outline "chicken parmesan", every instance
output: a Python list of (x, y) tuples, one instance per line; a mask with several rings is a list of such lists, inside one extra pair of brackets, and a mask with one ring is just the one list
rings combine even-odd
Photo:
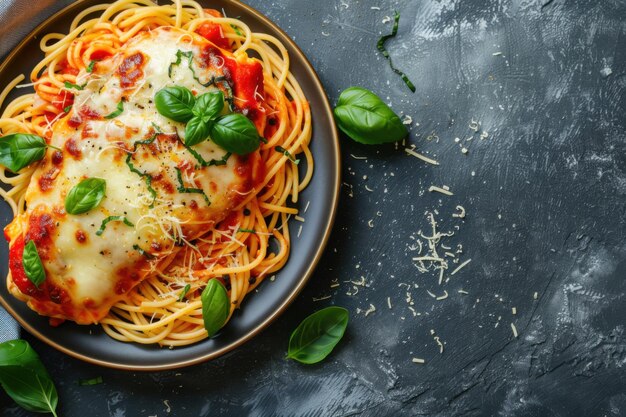
[[(9, 245), (9, 291), (39, 314), (49, 316), (53, 325), (68, 319), (79, 324), (101, 323), (109, 334), (118, 340), (181, 346), (213, 335), (263, 278), (283, 267), (289, 252), (288, 217), (298, 210), (287, 206), (311, 178), (309, 107), (287, 68), (286, 59), (273, 49), (276, 41), (250, 32), (244, 23), (196, 5), (149, 6), (124, 0), (109, 5), (100, 18), (81, 23), (84, 31), (57, 38), (58, 51), (49, 49), (41, 67), (32, 72), (35, 94), (19, 98), (25, 106), (8, 105), (0, 122), (0, 161), (17, 176), (2, 175), (14, 188), (2, 194), (15, 210), (15, 219), (4, 229)], [(295, 156), (304, 151), (307, 156), (306, 172), (301, 180)], [(278, 250), (269, 250), (270, 239), (276, 241)], [(27, 123), (16, 123), (21, 116)]]

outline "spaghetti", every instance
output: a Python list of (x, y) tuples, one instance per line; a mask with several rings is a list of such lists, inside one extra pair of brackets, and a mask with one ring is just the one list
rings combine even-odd
[[(210, 279), (219, 279), (226, 287), (230, 301), (229, 319), (247, 295), (266, 278), (282, 268), (290, 255), (289, 217), (298, 214), (298, 210), (288, 205), (298, 203), (298, 194), (308, 185), (313, 173), (313, 159), (309, 146), (311, 135), (311, 117), (308, 103), (297, 81), (289, 70), (289, 58), (286, 48), (273, 35), (253, 33), (243, 21), (226, 17), (214, 10), (207, 10), (193, 0), (176, 0), (170, 5), (158, 5), (148, 0), (120, 0), (112, 4), (100, 4), (86, 9), (76, 16), (67, 34), (50, 33), (42, 38), (40, 46), (45, 56), (33, 69), (30, 75), (31, 84), (19, 85), (25, 78), (20, 76), (8, 85), (0, 95), (0, 107), (14, 88), (33, 86), (36, 93), (22, 95), (6, 105), (0, 119), (0, 136), (26, 132), (40, 136), (50, 143), (56, 125), (70, 123), (74, 113), (72, 108), (83, 86), (79, 83), (105, 60), (114, 58), (119, 51), (146, 33), (167, 27), (190, 38), (200, 35), (238, 60), (252, 56), (261, 63), (263, 92), (254, 91), (264, 117), (254, 121), (264, 140), (257, 152), (263, 166), (263, 175), (248, 192), (242, 193), (239, 204), (219, 223), (190, 240), (180, 233), (174, 245), (156, 261), (149, 263), (150, 273), (123, 296), (99, 322), (107, 334), (120, 341), (169, 346), (183, 346), (205, 339), (208, 335), (203, 323), (201, 293)], [(0, 179), (10, 187), (0, 193), (18, 217), (27, 211), (27, 190), (40, 164), (34, 163), (15, 174), (0, 168)], [(14, 296), (29, 301), (10, 272), (6, 283)], [(236, 111), (245, 113), (246, 109), (235, 105)], [(304, 160), (302, 164), (296, 164), (295, 155)], [(63, 315), (47, 314), (54, 318), (63, 319)], [(171, 235), (176, 235), (176, 230), (166, 230)]]

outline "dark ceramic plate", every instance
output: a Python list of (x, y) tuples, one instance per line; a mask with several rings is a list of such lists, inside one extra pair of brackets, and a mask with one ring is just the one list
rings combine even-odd
[[(339, 149), (337, 133), (329, 104), (319, 79), (305, 56), (285, 33), (260, 13), (234, 0), (211, 0), (210, 7), (224, 10), (228, 16), (237, 16), (254, 31), (272, 34), (283, 42), (290, 54), (292, 69), (310, 103), (313, 119), (313, 136), (311, 149), (315, 158), (315, 173), (309, 186), (301, 195), (301, 204), (310, 201), (300, 239), (293, 235), (291, 258), (272, 283), (268, 279), (259, 287), (259, 291), (249, 296), (240, 309), (218, 337), (191, 346), (173, 349), (118, 342), (110, 338), (97, 326), (79, 326), (68, 322), (57, 328), (49, 326), (47, 318), (39, 316), (9, 294), (5, 285), (0, 285), (0, 302), (21, 324), (26, 330), (52, 346), (72, 356), (96, 364), (117, 368), (137, 370), (157, 370), (181, 367), (216, 358), (251, 339), (281, 314), (303, 288), (319, 259), (329, 236), (336, 209), (339, 189)], [(31, 69), (43, 56), (38, 47), (39, 39), (48, 32), (66, 32), (72, 19), (82, 10), (101, 1), (85, 0), (73, 4), (51, 17), (31, 33), (8, 57), (0, 68), (0, 86), (4, 86), (20, 73), (28, 75)], [(6, 276), (8, 247), (4, 239), (0, 239), (0, 276)], [(7, 204), (0, 203), (0, 224), (4, 227), (13, 217)]]

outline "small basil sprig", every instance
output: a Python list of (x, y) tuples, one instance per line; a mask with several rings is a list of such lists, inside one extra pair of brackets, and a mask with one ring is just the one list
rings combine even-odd
[(209, 92), (196, 97), (186, 87), (174, 86), (159, 90), (154, 97), (157, 110), (160, 114), (172, 120), (186, 124), (184, 144), (188, 147), (198, 144), (210, 138), (212, 140), (226, 151), (240, 155), (246, 155), (256, 150), (260, 144), (260, 138), (253, 122), (241, 114), (220, 115), (224, 107), (224, 96), (221, 91)]
[(319, 362), (328, 356), (343, 336), (348, 323), (349, 315), (348, 311), (344, 308), (335, 306), (331, 306), (318, 311), (303, 320), (290, 337), (287, 357), (306, 364), (313, 364)]
[(41, 160), (44, 156), (46, 151), (47, 145), (44, 139), (36, 135), (20, 133), (16, 133), (3, 136), (0, 139), (0, 163), (15, 173), (34, 162)]
[(104, 179), (96, 178), (87, 178), (82, 181), (71, 189), (65, 200), (65, 209), (68, 214), (73, 214), (73, 215), (85, 213), (93, 209), (99, 205), (105, 196), (106, 188), (106, 182)]
[(370, 91), (359, 87), (350, 87), (341, 94), (334, 112), (339, 128), (347, 135), (355, 141), (366, 144), (378, 144), (398, 141), (406, 137), (408, 133), (407, 129), (400, 119), (380, 98)]
[(40, 284), (44, 282), (46, 277), (44, 268), (34, 241), (30, 240), (24, 247), (23, 254), (23, 264), (26, 276), (38, 289)]
[(18, 339), (5, 342), (0, 344), (0, 383), (8, 395), (21, 407), (28, 411), (42, 413), (51, 413), (56, 417), (56, 409), (58, 401), (58, 395), (53, 381), (36, 353), (25, 340)]
[(209, 337), (215, 335), (224, 325), (230, 312), (230, 301), (227, 292), (225, 288), (218, 279), (210, 279), (201, 296), (203, 321)]

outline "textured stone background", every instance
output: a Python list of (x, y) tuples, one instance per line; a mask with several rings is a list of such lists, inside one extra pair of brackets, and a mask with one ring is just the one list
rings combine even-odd
[[(273, 1), (251, 0), (247, 2), (265, 14), (294, 37), (315, 66), (334, 104), (341, 90), (353, 85), (365, 86), (383, 97), (398, 113), (412, 117), (409, 144), (440, 161), (439, 167), (427, 165), (393, 146), (367, 147), (343, 140), (343, 185), (339, 216), (327, 252), (305, 291), (281, 318), (254, 341), (216, 361), (177, 371), (136, 374), (100, 368), (76, 361), (31, 339), (56, 381), (60, 395), (59, 414), (65, 416), (162, 416), (482, 416), (626, 416), (625, 276), (626, 112), (626, 2), (622, 0), (571, 1), (559, 0), (362, 0)], [(325, 363), (308, 367), (284, 360), (287, 337), (300, 320), (314, 310), (334, 303), (351, 309), (351, 322), (345, 339)], [(436, 273), (420, 273), (412, 262), (418, 231), (430, 233), (426, 212), (435, 212), (441, 231), (455, 231), (446, 244), (464, 247), (460, 259), (472, 262), (439, 287)], [(396, 66), (404, 70), (418, 88), (414, 95), (389, 68), (375, 47), (379, 36), (391, 31), (391, 23), (385, 23), (396, 9), (401, 15), (399, 34), (387, 44)], [(27, 416), (4, 395), (0, 395), (1, 416)], [(35, 10), (38, 20), (69, 1), (59, 1)], [(429, 185), (450, 185), (453, 197), (428, 192)], [(78, 386), (78, 379), (102, 376), (105, 383), (90, 387)], [(465, 220), (451, 217), (459, 204), (468, 211)], [(16, 25), (16, 31), (32, 29), (33, 20)], [(449, 298), (437, 302), (427, 293), (440, 294), (448, 292)], [(411, 362), (412, 356), (425, 359), (423, 366)], [(512, 336), (511, 322), (518, 328), (519, 338)], [(469, 128), (472, 122), (479, 122), (478, 133)], [(435, 336), (445, 345), (441, 354)], [(377, 310), (364, 316), (372, 304)]]

